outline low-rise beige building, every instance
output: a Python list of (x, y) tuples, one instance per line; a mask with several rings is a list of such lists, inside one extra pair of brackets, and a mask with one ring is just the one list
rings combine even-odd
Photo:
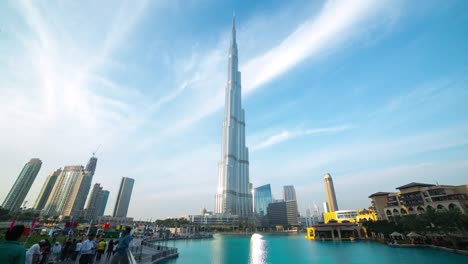
[(468, 214), (468, 184), (456, 186), (446, 185), (438, 185), (413, 182), (396, 188), (400, 192), (378, 192), (368, 196), (371, 199), (379, 220), (385, 219), (387, 220), (395, 216), (402, 216), (412, 214), (419, 214), (424, 212), (429, 208), (436, 210), (446, 210), (458, 208), (463, 214)]

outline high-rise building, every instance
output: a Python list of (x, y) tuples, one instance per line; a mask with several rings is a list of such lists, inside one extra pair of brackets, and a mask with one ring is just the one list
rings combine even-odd
[(335, 191), (332, 178), (330, 174), (328, 173), (327, 172), (324, 176), (324, 182), (327, 199), (329, 211), (331, 212), (338, 211), (338, 206), (336, 198)]
[(26, 163), (8, 194), (5, 199), (2, 205), (3, 208), (13, 212), (19, 210), (37, 175), (41, 167), (42, 163), (41, 159), (33, 158), (27, 163)]
[(43, 214), (50, 216), (68, 216), (72, 215), (73, 207), (76, 201), (77, 196), (81, 185), (82, 185), (83, 179), (85, 172), (83, 166), (79, 165), (73, 166), (65, 166), (64, 168), (57, 178), (56, 183), (50, 195), (44, 210)]
[(267, 213), (268, 204), (272, 203), (272, 196), (270, 184), (268, 184), (255, 188), (254, 189), (253, 200), (254, 198), (254, 211), (257, 215), (261, 216), (265, 216)]
[(294, 200), (296, 200), (297, 202), (296, 195), (296, 194), (294, 186), (290, 185), (285, 185), (287, 186), (283, 186), (283, 197), (285, 201)]
[(105, 211), (108, 200), (109, 195), (109, 191), (105, 190), (103, 192), (103, 197), (101, 206), (99, 211), (98, 212), (98, 216), (103, 216)]
[(87, 166), (88, 170), (86, 170), (82, 165), (66, 166), (57, 178), (56, 183), (50, 195), (44, 210), (43, 214), (51, 216), (65, 216), (78, 217), (83, 216), (83, 211), (85, 203), (91, 187), (92, 180), (97, 163), (97, 158), (93, 156), (90, 159)]
[(237, 215), (241, 217), (247, 217), (252, 215), (253, 210), (251, 186), (249, 180), (249, 164), (248, 149), (245, 143), (245, 113), (241, 101), (241, 74), (238, 70), (238, 52), (236, 40), (236, 35), (235, 22), (233, 19), (232, 33), (228, 59), (228, 78), (225, 90), (225, 115), (223, 125), (222, 139), (221, 160), (218, 165), (218, 186), (215, 198), (215, 213), (222, 214), (230, 214)]
[[(106, 198), (106, 203), (109, 192), (102, 189), (104, 188), (98, 183), (94, 184), (94, 185), (87, 204), (85, 211), (85, 216), (86, 220), (95, 220), (98, 216), (102, 216), (101, 211), (103, 211), (103, 205), (105, 210), (104, 198)], [(106, 192), (107, 192), (107, 197), (104, 197)]]
[(94, 176), (97, 165), (97, 158), (93, 155), (88, 162), (86, 166), (85, 170), (89, 172), (90, 176), (92, 177)]
[(287, 225), (294, 226), (298, 225), (297, 208), (297, 204), (295, 200), (291, 200), (289, 201), (273, 202), (268, 205), (267, 212), (269, 222), (270, 226), (281, 225)]
[(122, 179), (117, 198), (116, 203), (114, 208), (113, 217), (126, 217), (127, 215), (128, 210), (131, 196), (134, 183), (134, 179), (129, 178), (125, 177), (122, 177)]
[(58, 177), (62, 171), (61, 168), (59, 168), (48, 175), (44, 184), (35, 203), (33, 208), (36, 210), (40, 210), (44, 209), (55, 184)]

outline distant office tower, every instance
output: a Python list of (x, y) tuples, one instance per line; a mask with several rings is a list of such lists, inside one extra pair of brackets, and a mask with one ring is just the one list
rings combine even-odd
[(105, 211), (108, 200), (109, 195), (109, 191), (105, 190), (103, 192), (103, 197), (101, 207), (98, 213), (98, 216), (103, 216)]
[[(85, 218), (88, 220), (95, 220), (98, 216), (102, 216), (100, 214), (103, 208), (102, 209), (103, 205), (105, 210), (105, 204), (103, 204), (105, 192), (107, 192), (107, 196), (108, 196), (108, 191), (103, 190), (103, 186), (102, 188), (99, 183), (96, 183), (93, 188), (89, 198), (85, 212)], [(107, 197), (106, 198), (107, 201)]]
[(329, 207), (327, 202), (323, 202), (323, 207), (324, 213), (326, 213), (330, 212)]
[(2, 206), (3, 208), (13, 212), (19, 210), (37, 175), (41, 167), (42, 163), (41, 159), (35, 159), (35, 158), (26, 163), (8, 194), (5, 199)]
[(287, 225), (296, 226), (298, 225), (297, 208), (297, 204), (295, 200), (288, 201), (274, 202), (268, 205), (267, 211), (268, 219), (270, 223), (270, 226), (281, 225)]
[(236, 39), (235, 21), (233, 21), (232, 33), (228, 61), (228, 79), (225, 91), (225, 115), (223, 124), (222, 141), (221, 160), (218, 165), (218, 187), (216, 195), (215, 208), (215, 213), (222, 214), (231, 214), (243, 217), (251, 216), (253, 211), (252, 196), (249, 179), (249, 164), (248, 149), (245, 143), (245, 113), (241, 103), (241, 74), (238, 70), (238, 53)]
[(93, 156), (88, 163), (87, 167), (90, 171), (84, 169), (84, 167), (80, 165), (74, 166), (66, 166), (57, 178), (56, 183), (50, 195), (44, 210), (43, 214), (51, 216), (64, 216), (79, 217), (83, 215), (83, 211), (86, 200), (89, 193), (92, 180), (96, 166), (97, 158)]
[(328, 208), (330, 212), (339, 211), (338, 206), (336, 198), (335, 191), (331, 175), (328, 173), (327, 172), (324, 176), (325, 191), (326, 191), (327, 200), (329, 208)]
[(287, 186), (283, 186), (283, 197), (285, 201), (294, 200), (296, 200), (297, 202), (296, 195), (296, 194), (294, 186), (290, 185), (285, 185)]
[(91, 177), (94, 176), (97, 165), (97, 158), (93, 155), (88, 162), (87, 166), (86, 166), (85, 170), (88, 171)]
[(44, 184), (35, 203), (33, 208), (36, 210), (40, 210), (44, 209), (55, 184), (58, 177), (62, 171), (60, 168), (48, 175)]
[[(296, 201), (296, 205), (297, 203), (297, 201), (295, 189), (293, 185), (285, 185), (287, 186), (283, 186), (283, 197), (285, 201), (289, 201), (293, 200)], [(297, 215), (299, 215), (299, 211), (298, 210)]]
[(254, 211), (257, 215), (264, 216), (267, 214), (267, 209), (269, 204), (272, 203), (272, 196), (270, 184), (268, 184), (255, 188), (254, 189)]
[(131, 196), (134, 183), (134, 179), (129, 178), (125, 177), (122, 177), (122, 179), (117, 198), (113, 214), (114, 217), (126, 217), (127, 215), (128, 210)]
[(83, 179), (80, 186), (78, 190), (78, 193), (75, 201), (71, 208), (71, 212), (70, 215), (72, 215), (77, 216), (82, 214), (85, 204), (87, 198), (90, 191), (91, 187), (92, 180), (95, 173), (96, 168), (97, 164), (97, 158), (93, 155), (88, 162), (83, 174)]

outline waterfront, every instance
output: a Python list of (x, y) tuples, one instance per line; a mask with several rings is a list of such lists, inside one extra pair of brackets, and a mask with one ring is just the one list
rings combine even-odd
[(468, 256), (461, 255), (432, 249), (420, 248), (394, 248), (381, 244), (369, 241), (343, 242), (326, 242), (305, 240), (303, 235), (261, 235), (257, 234), (251, 235), (226, 235), (216, 234), (213, 239), (199, 240), (173, 241), (167, 242), (165, 245), (178, 247), (179, 258), (163, 262), (169, 264), (216, 263), (251, 263), (258, 264), (267, 263), (271, 264), (290, 263), (369, 263), (413, 263), (468, 263)]

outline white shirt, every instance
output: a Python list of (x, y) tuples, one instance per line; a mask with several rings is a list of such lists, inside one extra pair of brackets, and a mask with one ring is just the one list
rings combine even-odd
[(84, 254), (90, 254), (94, 253), (92, 251), (95, 246), (94, 242), (89, 240), (90, 239), (86, 240), (82, 243), (81, 249), (81, 253)]
[(81, 251), (82, 245), (82, 244), (83, 243), (79, 242), (76, 244), (75, 251)]
[(25, 263), (28, 264), (32, 264), (33, 256), (36, 254), (41, 254), (40, 250), (40, 246), (37, 244), (35, 244), (29, 248), (26, 252), (26, 256)]

